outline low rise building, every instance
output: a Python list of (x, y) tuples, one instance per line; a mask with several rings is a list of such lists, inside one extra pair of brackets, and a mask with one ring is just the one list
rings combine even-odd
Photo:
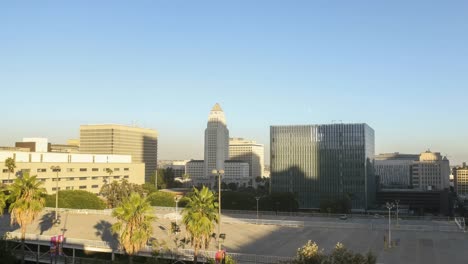
[(410, 188), (411, 184), (411, 168), (414, 162), (419, 160), (419, 155), (415, 154), (401, 154), (397, 152), (395, 153), (387, 153), (376, 155), (374, 163), (376, 178), (377, 176), (379, 180), (379, 184), (381, 188)]
[(465, 162), (464, 164), (463, 162), (463, 166), (453, 168), (454, 184), (455, 188), (455, 192), (459, 195), (464, 197), (468, 197), (468, 167)]
[[(44, 187), (49, 194), (55, 193), (57, 189), (57, 184), (59, 190), (83, 190), (98, 194), (103, 185), (112, 181), (125, 179), (132, 183), (139, 184), (143, 184), (145, 179), (145, 167), (144, 163), (134, 163), (130, 155), (83, 154), (59, 153), (22, 152), (20, 151), (0, 151), (0, 161), (4, 161), (8, 158), (14, 158), (16, 167), (13, 173), (9, 173), (3, 162), (1, 163), (2, 169), (0, 173), (0, 181), (5, 184), (11, 184), (15, 178), (19, 177), (25, 173), (32, 175), (37, 175), (37, 178), (44, 183)], [(51, 169), (58, 166), (59, 170)], [(108, 173), (108, 169), (112, 170), (112, 173)]]
[[(251, 186), (250, 182), (249, 169), (249, 164), (245, 162), (233, 161), (224, 161), (224, 174), (221, 181), (227, 184), (231, 183), (235, 183), (239, 187), (246, 187)], [(203, 185), (213, 187), (217, 182), (216, 176), (212, 174), (205, 174), (204, 169), (204, 160), (192, 160), (186, 163), (186, 172), (189, 176), (190, 180), (189, 186), (201, 186)]]
[(255, 183), (255, 179), (263, 176), (264, 166), (264, 148), (263, 144), (259, 144), (251, 140), (247, 140), (243, 138), (230, 138), (229, 143), (229, 159), (236, 161), (245, 162), (249, 164), (250, 178), (249, 180), (250, 184)]
[(420, 155), (419, 161), (413, 163), (412, 168), (412, 185), (414, 189), (424, 190), (440, 190), (449, 189), (450, 186), (449, 181), (450, 169), (449, 160), (438, 152), (432, 152), (428, 150)]

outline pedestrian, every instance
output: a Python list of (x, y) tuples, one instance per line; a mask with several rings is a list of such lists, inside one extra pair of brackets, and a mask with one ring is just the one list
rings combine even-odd
[(224, 248), (222, 251), (222, 264), (225, 264), (226, 260), (226, 251)]
[(216, 264), (220, 264), (223, 258), (223, 252), (222, 250), (218, 250), (215, 255), (215, 262)]

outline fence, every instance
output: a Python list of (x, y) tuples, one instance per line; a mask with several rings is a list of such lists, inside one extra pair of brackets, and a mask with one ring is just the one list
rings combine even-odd
[[(119, 250), (117, 246), (104, 241), (66, 238), (63, 244), (64, 249), (65, 248), (85, 249), (89, 251), (96, 251), (112, 253), (123, 254), (123, 251)], [(141, 256), (162, 258), (163, 259), (172, 259), (186, 261), (193, 261), (194, 249), (173, 249), (163, 250), (156, 254), (153, 248), (149, 246), (146, 246), (137, 254)], [(228, 252), (228, 255), (232, 257), (239, 264), (244, 263), (248, 264), (253, 263), (276, 264), (288, 262), (292, 260), (292, 257), (288, 257), (261, 255), (237, 253), (233, 252)], [(26, 243), (44, 245), (48, 246), (50, 243), (50, 236), (31, 234), (26, 234)], [(200, 250), (198, 254), (200, 262), (206, 262), (210, 259), (214, 258), (216, 251), (212, 251)], [(99, 261), (87, 259), (75, 258), (77, 260), (73, 263), (109, 263), (110, 261), (105, 260)], [(9, 232), (6, 239), (19, 241), (20, 232)], [(25, 251), (27, 259), (36, 260), (37, 256), (37, 253), (29, 251)], [(59, 257), (60, 263), (72, 263), (72, 257), (68, 256)], [(41, 262), (46, 262), (51, 259), (49, 256), (43, 254), (40, 258)]]

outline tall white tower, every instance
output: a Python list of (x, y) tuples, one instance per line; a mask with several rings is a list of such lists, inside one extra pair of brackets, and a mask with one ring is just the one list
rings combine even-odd
[(229, 159), (229, 132), (227, 128), (225, 115), (222, 109), (218, 103), (216, 103), (210, 112), (207, 127), (205, 131), (204, 167), (205, 177), (213, 177), (212, 172), (213, 169), (218, 169), (216, 170), (224, 169), (224, 162)]

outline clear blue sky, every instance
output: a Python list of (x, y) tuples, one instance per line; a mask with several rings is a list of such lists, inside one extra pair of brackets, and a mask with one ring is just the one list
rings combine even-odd
[(79, 137), (79, 124), (98, 123), (136, 123), (141, 126), (157, 129), (160, 133), (160, 159), (203, 158), (203, 135), (209, 111), (216, 102), (220, 102), (226, 113), (231, 136), (250, 138), (269, 145), (269, 125), (329, 123), (333, 120), (368, 123), (376, 131), (376, 152), (419, 152), (429, 149), (447, 154), (454, 164), (468, 159), (468, 1), (256, 1), (164, 1), (1, 1), (0, 6), (0, 90), (2, 117), (0, 145), (10, 145), (26, 136), (45, 136), (56, 142)]

